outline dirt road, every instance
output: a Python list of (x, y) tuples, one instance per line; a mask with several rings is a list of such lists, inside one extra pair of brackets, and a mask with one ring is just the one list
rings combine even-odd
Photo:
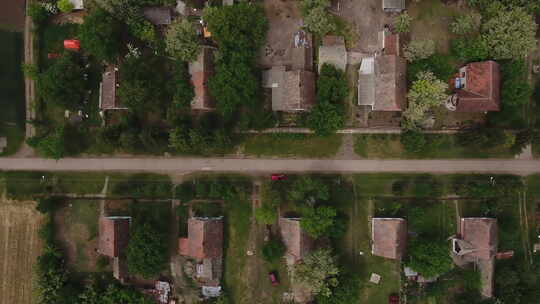
[(507, 159), (477, 160), (326, 160), (304, 159), (236, 159), (214, 158), (68, 158), (57, 161), (38, 158), (1, 158), (0, 163), (0, 170), (33, 170), (56, 171), (133, 171), (172, 172), (211, 171), (222, 172), (327, 172), (369, 173), (392, 172), (461, 173), (509, 173), (521, 175), (540, 173), (540, 160), (511, 160)]

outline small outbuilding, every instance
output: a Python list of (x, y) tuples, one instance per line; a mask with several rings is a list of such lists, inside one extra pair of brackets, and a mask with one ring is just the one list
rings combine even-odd
[(397, 260), (401, 260), (405, 254), (407, 243), (407, 224), (404, 218), (372, 218), (372, 254), (374, 255)]
[(73, 5), (73, 9), (76, 10), (83, 10), (84, 8), (84, 0), (69, 0), (69, 2)]
[(171, 8), (167, 7), (149, 7), (143, 9), (143, 14), (145, 18), (153, 24), (156, 25), (170, 25), (172, 21), (172, 12)]
[(130, 231), (131, 217), (127, 216), (110, 216), (106, 217), (102, 216), (99, 220), (99, 246), (98, 250), (100, 254), (113, 258), (119, 257), (126, 248), (128, 244), (130, 235)]
[(99, 105), (99, 109), (103, 111), (106, 110), (124, 110), (128, 108), (124, 106), (119, 102), (119, 100), (117, 97), (117, 88), (119, 87), (118, 76), (118, 68), (114, 65), (111, 64), (106, 67), (104, 72), (102, 75), (102, 81), (100, 84)]
[(301, 260), (310, 253), (313, 247), (314, 241), (310, 236), (301, 229), (300, 222), (300, 218), (287, 218), (281, 217), (279, 220), (279, 225), (281, 237), (284, 244), (286, 248), (286, 259), (289, 264), (294, 264)]
[(396, 12), (400, 12), (404, 10), (405, 10), (406, 6), (405, 0), (382, 0), (382, 7), (385, 12), (393, 13)]
[(77, 51), (77, 53), (80, 49), (80, 41), (76, 39), (69, 39), (63, 41), (64, 49), (72, 51)]

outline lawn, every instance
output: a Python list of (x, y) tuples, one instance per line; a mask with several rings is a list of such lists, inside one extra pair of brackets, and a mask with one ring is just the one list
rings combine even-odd
[(468, 147), (464, 147), (458, 144), (456, 135), (446, 134), (430, 134), (426, 135), (428, 143), (423, 151), (417, 152), (406, 152), (400, 141), (400, 135), (396, 134), (371, 134), (369, 135), (355, 135), (355, 144), (354, 148), (356, 153), (365, 158), (392, 159), (431, 159), (435, 158), (440, 159), (475, 158), (513, 158), (513, 155), (508, 148), (499, 147), (488, 149), (481, 149)]
[(318, 158), (329, 158), (334, 156), (338, 151), (342, 141), (342, 136), (337, 134), (326, 137), (321, 137), (309, 134), (281, 134), (263, 134), (248, 136), (245, 141), (243, 146), (245, 154), (260, 157), (295, 157)]
[(4, 31), (0, 29), (0, 41), (2, 46), (0, 49), (0, 92), (3, 92), (0, 96), (0, 105), (2, 108), (0, 115), (0, 137), (7, 137), (7, 147), (0, 153), (0, 157), (13, 154), (17, 151), (24, 139), (25, 135), (25, 122), (26, 118), (25, 107), (25, 101), (24, 78), (21, 68), (23, 57), (23, 38), (22, 33)]
[(55, 221), (57, 226), (56, 233), (57, 238), (63, 248), (67, 258), (68, 267), (75, 273), (86, 273), (95, 272), (96, 264), (98, 255), (94, 250), (97, 246), (99, 207), (99, 201), (95, 200), (70, 200), (65, 207), (56, 212)]

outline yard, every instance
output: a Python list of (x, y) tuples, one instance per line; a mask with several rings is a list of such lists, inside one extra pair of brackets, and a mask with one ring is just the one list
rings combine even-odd
[(294, 157), (317, 158), (332, 158), (338, 151), (342, 141), (342, 136), (337, 134), (326, 137), (322, 137), (309, 134), (260, 134), (258, 135), (248, 136), (243, 146), (243, 153), (249, 156), (266, 157)]
[(38, 236), (38, 232), (45, 218), (34, 209), (35, 203), (28, 201), (11, 201), (3, 199), (0, 203), (0, 243), (4, 245), (0, 248), (0, 286), (0, 303), (11, 304), (27, 304), (34, 303), (34, 297), (33, 270), (37, 257), (42, 252), (42, 243)]
[(0, 156), (4, 156), (14, 154), (19, 148), (25, 137), (25, 101), (24, 80), (21, 68), (23, 52), (23, 37), (22, 33), (14, 32), (9, 32), (0, 30), (0, 42), (2, 46), (0, 49), (0, 66), (3, 66), (0, 70), (0, 92), (2, 92), (0, 99), (0, 105), (2, 108), (0, 115), (0, 137), (6, 137), (7, 141), (7, 146), (0, 152)]
[(75, 273), (89, 273), (96, 272), (96, 262), (99, 255), (95, 250), (98, 246), (98, 223), (100, 202), (97, 200), (69, 200), (64, 207), (55, 213), (56, 237), (65, 255), (68, 268)]
[(369, 135), (355, 135), (355, 152), (360, 156), (366, 158), (379, 158), (384, 159), (388, 158), (397, 159), (434, 159), (481, 158), (513, 158), (514, 155), (505, 147), (498, 147), (487, 149), (481, 149), (461, 146), (457, 141), (456, 135), (446, 134), (433, 134), (425, 135), (428, 143), (426, 147), (423, 151), (415, 152), (410, 152), (406, 151), (400, 141), (400, 135), (396, 134), (371, 134)]

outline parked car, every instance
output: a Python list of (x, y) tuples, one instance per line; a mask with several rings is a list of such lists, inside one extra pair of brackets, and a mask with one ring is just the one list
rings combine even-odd
[(399, 304), (400, 302), (399, 296), (397, 295), (390, 295), (388, 299), (388, 304)]
[(269, 272), (268, 274), (271, 282), (273, 286), (275, 286), (279, 285), (279, 282), (275, 273), (273, 272)]
[(287, 179), (287, 176), (284, 174), (272, 174), (271, 176), (271, 180), (274, 181), (278, 181)]

